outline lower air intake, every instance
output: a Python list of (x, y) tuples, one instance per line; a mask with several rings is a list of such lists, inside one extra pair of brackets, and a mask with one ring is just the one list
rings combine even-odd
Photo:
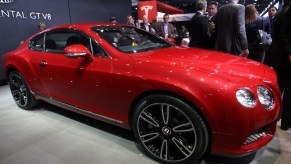
[(254, 133), (248, 137), (244, 143), (244, 145), (246, 145), (256, 141), (260, 139), (261, 138), (265, 137), (266, 135), (266, 133), (264, 132), (258, 133), (256, 132)]

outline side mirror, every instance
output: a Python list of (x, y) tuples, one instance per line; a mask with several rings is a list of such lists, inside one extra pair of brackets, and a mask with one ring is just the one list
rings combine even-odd
[(74, 44), (76, 45), (67, 46), (64, 50), (65, 56), (69, 58), (84, 58), (88, 60), (89, 61), (93, 61), (93, 56), (89, 50), (83, 45), (79, 44)]

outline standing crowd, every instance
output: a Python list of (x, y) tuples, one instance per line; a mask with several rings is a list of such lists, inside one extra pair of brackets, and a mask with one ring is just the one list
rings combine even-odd
[[(239, 0), (229, 0), (229, 4), (223, 5), (218, 11), (215, 2), (211, 2), (208, 6), (209, 15), (205, 15), (206, 7), (207, 6), (206, 1), (199, 0), (196, 4), (197, 11), (191, 21), (191, 25), (189, 30), (191, 39), (190, 46), (211, 49), (228, 53), (248, 58), (265, 64), (273, 67), (277, 74), (279, 87), (283, 97), (283, 103), (281, 121), (281, 129), (284, 130), (291, 128), (291, 18), (291, 0), (284, 0), (284, 5), (280, 11), (274, 6), (269, 8), (268, 12), (269, 16), (266, 18), (260, 17), (254, 5), (249, 5), (245, 7), (244, 5), (238, 4)], [(212, 11), (217, 11), (214, 15)]]
[[(279, 10), (273, 6), (268, 9), (268, 17), (261, 17), (256, 9), (255, 5), (250, 5), (246, 6), (239, 4), (239, 0), (228, 0), (229, 3), (224, 5), (218, 9), (218, 3), (215, 1), (210, 2), (207, 6), (207, 0), (200, 0), (196, 2), (196, 12), (192, 18), (188, 30), (184, 25), (178, 31), (175, 26), (169, 23), (169, 14), (165, 14), (163, 17), (163, 22), (158, 22), (154, 19), (151, 25), (147, 18), (143, 17), (141, 24), (135, 22), (132, 16), (127, 16), (127, 24), (133, 26), (138, 27), (167, 39), (176, 38), (180, 35), (180, 38), (189, 37), (190, 41), (189, 46), (194, 47), (214, 50), (248, 58), (255, 61), (260, 62), (273, 67), (277, 74), (279, 87), (283, 96), (283, 110), (281, 120), (281, 129), (284, 130), (291, 128), (291, 18), (291, 0), (284, 0), (284, 6)], [(116, 19), (114, 19), (112, 23), (116, 23)]]
[[(131, 15), (127, 16), (127, 23), (128, 25), (140, 28), (164, 38), (168, 40), (175, 38), (190, 38), (189, 46), (199, 48), (210, 49), (248, 58), (265, 64), (273, 67), (277, 74), (279, 87), (283, 97), (283, 110), (281, 118), (281, 130), (287, 130), (291, 128), (291, 0), (284, 0), (284, 6), (279, 10), (273, 6), (268, 9), (268, 17), (265, 18), (260, 16), (254, 5), (250, 5), (246, 6), (238, 4), (239, 0), (228, 0), (229, 3), (224, 5), (218, 9), (218, 3), (214, 0), (207, 5), (206, 0), (200, 0), (196, 2), (196, 12), (192, 18), (188, 29), (183, 25), (178, 31), (175, 26), (169, 23), (169, 14), (163, 15), (163, 22), (158, 22), (154, 19), (150, 25), (147, 17), (142, 17), (142, 23), (135, 22)], [(46, 29), (45, 23), (41, 22), (38, 25), (39, 30), (42, 31)], [(116, 17), (112, 17), (108, 20), (112, 23), (117, 23)], [(262, 43), (262, 39), (267, 40)]]
[[(175, 38), (179, 35), (177, 30), (175, 26), (169, 22), (170, 15), (167, 12), (163, 17), (163, 21), (158, 23), (156, 19), (152, 20), (152, 23), (150, 24), (147, 17), (145, 15), (142, 19), (142, 21), (141, 23), (137, 22), (135, 22), (134, 18), (130, 15), (127, 16), (127, 23), (125, 24), (132, 26), (140, 28), (152, 33), (160, 36), (164, 38), (165, 39)], [(187, 35), (185, 33), (188, 32), (184, 25), (181, 30), (181, 34), (183, 32), (184, 34), (182, 34), (183, 36)], [(108, 20), (112, 23), (117, 23), (117, 21), (115, 17), (112, 17)], [(113, 20), (115, 21), (112, 21)]]

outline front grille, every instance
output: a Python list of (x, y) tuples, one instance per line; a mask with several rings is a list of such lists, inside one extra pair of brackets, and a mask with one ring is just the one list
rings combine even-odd
[(254, 133), (248, 137), (244, 143), (244, 145), (246, 145), (256, 141), (260, 139), (261, 138), (265, 137), (266, 135), (266, 133), (264, 132), (259, 132), (261, 133), (256, 132)]

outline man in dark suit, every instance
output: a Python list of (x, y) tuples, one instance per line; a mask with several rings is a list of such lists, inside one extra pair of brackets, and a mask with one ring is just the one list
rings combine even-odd
[(156, 32), (158, 35), (166, 39), (171, 38), (173, 38), (175, 35), (175, 27), (173, 25), (169, 23), (169, 15), (167, 12), (163, 17), (163, 22), (159, 24), (159, 25)]
[(206, 10), (206, 1), (204, 1), (200, 0), (196, 2), (196, 8), (197, 12), (195, 14), (192, 18), (190, 22), (190, 26), (189, 33), (191, 39), (189, 45), (189, 46), (194, 47), (209, 49), (210, 47), (210, 33), (208, 27), (208, 17), (205, 15), (204, 14)]
[(268, 18), (271, 25), (270, 28), (270, 33), (272, 33), (272, 27), (271, 29), (272, 25), (273, 19), (276, 14), (278, 10), (275, 6), (273, 6), (269, 8), (268, 11), (268, 17), (266, 18)]
[(214, 47), (215, 50), (221, 51), (237, 55), (246, 57), (249, 54), (246, 34), (245, 27), (245, 7), (242, 5), (238, 4), (239, 0), (229, 0), (229, 3), (225, 5), (220, 8), (216, 15), (215, 21), (216, 35), (216, 39)]
[(136, 24), (134, 18), (130, 15), (128, 15), (127, 18), (127, 25), (129, 25), (135, 27), (139, 27), (139, 23), (137, 22)]
[(207, 8), (208, 16), (207, 14), (209, 21), (213, 21), (218, 10), (218, 2), (214, 1), (212, 1), (208, 4)]
[(278, 84), (282, 94), (283, 92), (283, 103), (281, 121), (281, 130), (287, 130), (291, 128), (291, 18), (291, 0), (285, 0), (284, 5), (281, 10), (275, 16), (273, 20), (273, 25), (272, 42), (269, 53), (270, 60), (268, 65), (272, 66), (276, 70), (278, 78)]
[(207, 15), (209, 22), (208, 24), (211, 37), (210, 35), (210, 49), (214, 49), (215, 40), (216, 40), (215, 26), (214, 22), (216, 15), (216, 14), (218, 10), (218, 2), (216, 1), (212, 1), (208, 3), (207, 9), (208, 15)]

